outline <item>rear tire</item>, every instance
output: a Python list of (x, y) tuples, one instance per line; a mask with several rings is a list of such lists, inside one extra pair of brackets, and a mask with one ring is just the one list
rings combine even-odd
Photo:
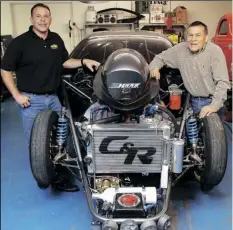
[(48, 188), (54, 179), (56, 174), (55, 171), (55, 166), (52, 161), (53, 154), (52, 149), (50, 145), (56, 144), (56, 131), (58, 118), (58, 114), (51, 110), (44, 110), (37, 115), (34, 122), (31, 135), (30, 146), (30, 162), (32, 173), (34, 177), (37, 182), (39, 188), (44, 189)]
[(213, 189), (217, 185), (221, 182), (224, 176), (227, 164), (227, 156), (228, 152), (227, 147), (227, 141), (225, 133), (223, 124), (220, 119), (218, 115), (215, 113), (210, 115), (203, 118), (203, 138), (205, 149), (204, 148), (205, 164), (204, 169), (201, 173), (200, 182), (202, 191), (209, 191)]

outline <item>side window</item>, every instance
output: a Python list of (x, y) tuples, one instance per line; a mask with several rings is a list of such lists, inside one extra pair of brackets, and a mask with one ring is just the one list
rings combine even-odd
[(219, 35), (227, 35), (228, 31), (228, 21), (227, 20), (223, 20), (221, 23), (219, 30)]

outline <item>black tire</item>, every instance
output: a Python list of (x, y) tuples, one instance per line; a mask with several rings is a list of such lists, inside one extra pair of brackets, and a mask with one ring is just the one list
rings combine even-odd
[(48, 188), (55, 177), (56, 173), (55, 171), (55, 167), (51, 159), (52, 158), (51, 153), (51, 149), (50, 145), (51, 141), (54, 144), (56, 140), (56, 130), (58, 118), (58, 114), (51, 110), (44, 110), (39, 113), (36, 117), (33, 126), (31, 135), (30, 146), (30, 162), (32, 173), (34, 177), (37, 182), (39, 188), (44, 188), (42, 189)]
[(205, 165), (202, 173), (201, 174), (200, 182), (202, 191), (210, 191), (215, 186), (219, 184), (222, 180), (224, 176), (226, 170), (227, 162), (227, 154), (228, 154), (226, 134), (225, 133), (223, 124), (217, 114), (214, 113), (210, 115), (203, 118), (203, 138), (205, 149), (204, 148), (205, 161)]

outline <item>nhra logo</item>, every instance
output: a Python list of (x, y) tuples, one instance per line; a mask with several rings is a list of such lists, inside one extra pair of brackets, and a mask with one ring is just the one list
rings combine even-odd
[(108, 88), (116, 88), (127, 89), (125, 88), (130, 89), (139, 88), (140, 84), (141, 83), (112, 83), (110, 87)]

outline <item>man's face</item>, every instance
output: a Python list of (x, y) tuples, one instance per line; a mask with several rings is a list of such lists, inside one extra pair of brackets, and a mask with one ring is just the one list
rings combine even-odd
[(47, 32), (51, 24), (52, 19), (50, 14), (49, 10), (43, 7), (37, 7), (33, 10), (33, 14), (31, 18), (31, 22), (35, 29), (40, 32), (43, 33)]
[(189, 49), (193, 52), (196, 52), (202, 49), (207, 41), (208, 41), (208, 37), (207, 34), (206, 34), (203, 26), (194, 26), (189, 28), (188, 29), (187, 40)]

